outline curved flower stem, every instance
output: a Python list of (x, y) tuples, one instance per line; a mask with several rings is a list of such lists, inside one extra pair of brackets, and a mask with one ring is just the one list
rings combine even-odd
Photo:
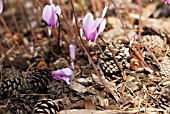
[(1, 42), (0, 40), (0, 52), (2, 52), (4, 54), (8, 64), (11, 66), (12, 66), (11, 62), (6, 52), (5, 52)]
[(7, 32), (12, 36), (12, 33), (6, 23), (2, 15), (0, 15), (0, 19)]
[(140, 8), (139, 9), (139, 18), (138, 29), (139, 27), (138, 34), (138, 38), (141, 43), (144, 48), (145, 46), (145, 48), (149, 53), (154, 60), (156, 61), (159, 66), (160, 66), (160, 65), (156, 57), (155, 56), (150, 50), (142, 41), (141, 37), (141, 33), (142, 25), (141, 27), (142, 23), (141, 19), (142, 13), (142, 1), (141, 0), (137, 0), (138, 3)]
[[(11, 35), (9, 36), (13, 37), (12, 34), (11, 30), (9, 28), (6, 23), (6, 22), (3, 17), (4, 16), (0, 15), (0, 19), (3, 24), (3, 25), (8, 33)], [(20, 50), (20, 47), (16, 41), (15, 42), (13, 38), (12, 38), (15, 45), (16, 44), (17, 45)]]
[(90, 55), (86, 49), (83, 43), (83, 41), (81, 37), (78, 25), (77, 16), (75, 13), (75, 12), (72, 0), (70, 0), (73, 11), (75, 18), (76, 26), (78, 34), (78, 35), (80, 38), (80, 39), (77, 37), (76, 36), (77, 39), (80, 43), (83, 49), (87, 55), (96, 73), (99, 78), (99, 79), (105, 88), (107, 92), (111, 93), (111, 90), (107, 87), (109, 86), (106, 86), (105, 82), (103, 80), (101, 75), (97, 69), (93, 61), (92, 60), (91, 56)]
[(81, 37), (78, 24), (78, 19), (77, 21), (78, 18), (75, 12), (74, 6), (72, 0), (70, 0), (70, 1), (73, 11), (75, 18), (75, 22), (77, 30), (77, 32), (80, 37), (81, 42), (83, 42)]
[(25, 10), (25, 8), (21, 0), (18, 0), (19, 4), (19, 6), (23, 15), (24, 18), (28, 23), (31, 33), (31, 34), (34, 39), (36, 43), (37, 41), (36, 37), (35, 32), (32, 27), (31, 24), (30, 20), (29, 19)]
[(112, 54), (112, 56), (114, 60), (115, 61), (117, 66), (118, 66), (119, 70), (123, 73), (120, 75), (122, 75), (124, 80), (126, 80), (126, 75), (122, 67), (119, 63), (116, 57), (114, 52), (109, 45), (105, 42), (101, 36), (98, 37), (101, 39), (104, 44), (109, 50)]
[(117, 7), (113, 0), (110, 0), (111, 2), (114, 6), (117, 14), (120, 20), (123, 27), (125, 33), (129, 42), (130, 42), (130, 39), (125, 28), (125, 25), (122, 19)]
[(58, 53), (61, 53), (60, 40), (60, 31), (61, 27), (60, 22), (60, 18), (58, 14), (57, 14), (59, 26), (58, 35), (57, 43)]
[[(15, 27), (18, 33), (20, 33), (20, 29), (16, 19), (16, 15), (15, 17), (14, 13), (11, 14), (15, 25)], [(7, 2), (9, 6), (10, 9), (12, 9), (11, 5), (9, 1), (10, 0), (7, 0)]]

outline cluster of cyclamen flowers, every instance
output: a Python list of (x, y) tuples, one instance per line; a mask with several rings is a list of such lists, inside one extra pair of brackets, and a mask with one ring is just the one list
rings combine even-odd
[[(105, 13), (106, 15), (107, 7), (105, 7), (103, 11), (102, 16), (101, 18), (98, 18), (94, 20), (93, 15), (90, 13), (86, 14), (86, 15), (83, 20), (83, 24), (81, 30), (82, 31), (83, 31), (87, 40), (90, 41), (95, 42), (99, 34), (104, 30), (106, 23), (106, 19), (104, 19)], [(71, 63), (71, 67), (69, 67), (57, 70), (58, 71), (53, 71), (52, 74), (54, 79), (64, 81), (68, 84), (69, 84), (70, 80), (73, 80), (74, 78), (73, 72), (74, 68), (75, 54), (76, 47), (75, 44), (71, 44), (69, 45), (70, 59)], [(43, 10), (42, 15), (43, 20), (46, 22), (49, 28), (56, 27), (59, 25), (59, 19), (58, 19), (61, 13), (61, 9), (58, 5), (56, 6), (53, 4), (51, 0), (50, 1), (51, 5), (46, 5)], [(82, 34), (81, 35), (82, 37)]]

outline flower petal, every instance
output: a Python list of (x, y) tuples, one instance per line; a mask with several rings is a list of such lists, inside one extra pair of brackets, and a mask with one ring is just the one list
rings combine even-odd
[(73, 70), (72, 72), (71, 68), (67, 68), (69, 67), (62, 69), (61, 69), (64, 73), (64, 74), (68, 76), (73, 75)]
[(102, 14), (102, 17), (103, 19), (106, 14), (108, 8), (109, 7), (105, 6)]
[(102, 22), (101, 22), (97, 32), (99, 34), (105, 29), (106, 21), (106, 19), (103, 19)]
[(3, 9), (3, 4), (2, 0), (0, 0), (0, 15), (2, 13)]
[(58, 4), (55, 8), (55, 13), (59, 15), (61, 14), (61, 9), (59, 5)]
[(69, 80), (70, 80), (68, 76), (66, 76), (62, 70), (56, 70), (58, 71), (53, 71), (52, 74), (54, 79), (62, 81), (64, 81), (68, 84), (69, 84)]
[(69, 81), (74, 79), (74, 77), (72, 69), (70, 67), (66, 67), (68, 68), (65, 68), (55, 71), (52, 72), (53, 78), (57, 80), (64, 81), (68, 84), (69, 84)]
[(97, 36), (97, 31), (95, 31), (91, 33), (89, 39), (90, 40), (93, 42), (95, 42), (98, 35)]
[(73, 61), (75, 60), (75, 55), (76, 51), (75, 53), (76, 49), (76, 46), (72, 44), (70, 44), (69, 47), (70, 56), (70, 60)]
[(53, 27), (55, 27), (58, 21), (58, 18), (56, 14), (55, 15), (55, 10), (56, 9), (52, 8), (52, 12), (50, 20), (50, 25)]
[(64, 72), (61, 70), (56, 70), (58, 71), (54, 71), (53, 70), (52, 75), (54, 79), (59, 79), (64, 76), (65, 76)]
[(63, 77), (60, 79), (64, 81), (68, 84), (70, 84), (69, 80), (70, 81), (71, 80), (67, 77)]
[(52, 14), (52, 10), (51, 6), (47, 5), (46, 5), (43, 10), (42, 17), (44, 21), (46, 21), (47, 24), (50, 24), (50, 19)]
[(82, 27), (84, 32), (86, 36), (86, 37), (90, 37), (89, 36), (92, 30), (93, 24), (94, 26), (94, 22), (93, 15), (90, 13), (86, 14), (86, 15), (83, 20), (83, 26)]

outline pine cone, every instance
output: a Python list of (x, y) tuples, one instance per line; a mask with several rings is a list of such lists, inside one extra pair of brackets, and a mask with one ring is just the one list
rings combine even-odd
[(36, 105), (34, 107), (34, 111), (33, 109), (34, 114), (41, 114), (39, 113), (44, 114), (57, 114), (59, 110), (58, 105), (51, 100), (47, 99), (46, 101), (45, 99), (43, 100), (38, 101)]
[(55, 99), (60, 99), (65, 97), (68, 96), (68, 95), (71, 91), (71, 87), (70, 89), (69, 85), (67, 85), (60, 81), (54, 80), (54, 81), (50, 83), (47, 87), (47, 93), (52, 95), (50, 97), (50, 98)]
[(46, 89), (48, 84), (51, 82), (52, 82), (53, 78), (49, 70), (47, 69), (40, 69), (39, 71), (37, 68), (33, 74), (32, 78), (30, 79), (28, 80), (30, 80), (29, 83), (30, 87), (33, 92), (40, 92), (40, 93), (45, 91), (48, 89)]
[(10, 99), (10, 100), (7, 105), (8, 113), (9, 114), (31, 114), (33, 110), (33, 107), (31, 103), (26, 99), (19, 96), (12, 96)]
[(17, 77), (12, 78), (8, 79), (2, 81), (2, 82), (0, 90), (0, 99), (8, 98), (8, 97), (17, 91), (22, 89), (23, 85), (22, 84), (21, 78)]
[(160, 48), (164, 48), (165, 44), (165, 43), (161, 37), (157, 35), (147, 35), (143, 36), (142, 40), (145, 45), (146, 43), (147, 47), (148, 45), (150, 49), (152, 49), (156, 47)]
[[(119, 78), (118, 79), (122, 78), (120, 76), (121, 74), (119, 73), (121, 73), (112, 56), (112, 54), (109, 50), (109, 49), (106, 48), (104, 51), (104, 53), (100, 55), (99, 63), (101, 68), (105, 75), (107, 79), (111, 80), (115, 79)], [(117, 41), (113, 41), (109, 43), (109, 45), (113, 50), (118, 61), (124, 70), (125, 69), (130, 69), (130, 66), (129, 59), (126, 54), (126, 51), (128, 51), (128, 43), (126, 42), (121, 41), (123, 40), (115, 40)]]
[(18, 76), (20, 76), (20, 74), (19, 70), (18, 70), (13, 67), (11, 68), (2, 68), (2, 80), (8, 79), (11, 78)]

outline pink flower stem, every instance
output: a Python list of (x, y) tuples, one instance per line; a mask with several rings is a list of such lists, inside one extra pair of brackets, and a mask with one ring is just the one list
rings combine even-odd
[[(66, 27), (67, 31), (69, 36), (73, 36), (72, 32), (73, 34), (73, 31), (71, 29), (70, 23), (69, 25), (67, 21), (69, 20), (67, 19), (66, 18), (66, 13), (65, 9), (63, 9), (62, 5), (63, 7), (63, 5), (61, 1), (59, 1), (59, 4), (62, 12), (61, 15), (62, 15), (65, 22), (68, 27)], [(70, 38), (69, 41), (66, 42), (70, 42)]]
[(7, 24), (2, 15), (0, 15), (0, 19), (7, 32), (11, 35), (9, 36), (12, 36), (12, 33), (7, 25)]
[(58, 36), (57, 43), (58, 53), (61, 53), (60, 40), (60, 34), (61, 30), (60, 32), (61, 27), (59, 15), (57, 14), (59, 26), (58, 30), (59, 28), (58, 32)]
[(0, 52), (1, 52), (5, 55), (5, 59), (6, 59), (8, 64), (11, 66), (12, 66), (11, 62), (6, 52), (5, 52), (1, 42), (0, 40)]
[[(12, 34), (12, 33), (6, 23), (6, 22), (2, 16), (0, 14), (0, 19), (4, 26), (6, 30), (10, 35), (12, 37), (13, 37)], [(13, 38), (14, 45), (15, 43), (18, 47), (20, 50), (20, 47), (16, 41), (15, 42)]]
[[(35, 16), (37, 24), (37, 28), (41, 27), (40, 26), (39, 19), (39, 15), (37, 14), (35, 14)], [(32, 8), (34, 8), (38, 6), (37, 2), (35, 0), (31, 0), (33, 4), (34, 5), (36, 5)], [(33, 10), (34, 10), (35, 9), (33, 9)], [(37, 10), (38, 10), (38, 9), (37, 8)]]
[(131, 18), (130, 15), (129, 9), (126, 3), (125, 4), (125, 0), (123, 0), (123, 3), (125, 7), (125, 11), (129, 19), (132, 26), (134, 27), (134, 19)]
[(125, 35), (126, 35), (129, 42), (130, 42), (130, 39), (125, 28), (125, 25), (120, 14), (116, 5), (114, 2), (114, 0), (110, 0), (111, 2), (114, 6), (117, 14), (120, 20), (123, 27), (123, 29), (125, 33)]
[[(75, 17), (75, 22), (77, 30), (78, 35), (80, 35), (80, 33), (78, 23), (78, 19), (77, 21), (78, 18), (76, 14), (72, 0), (70, 0), (70, 2), (72, 7), (73, 13)], [(80, 40), (83, 42), (81, 38)]]
[(111, 91), (107, 86), (103, 80), (101, 75), (97, 69), (93, 61), (92, 60), (91, 56), (90, 55), (86, 49), (84, 45), (83, 41), (81, 37), (78, 25), (77, 16), (75, 13), (75, 12), (72, 0), (70, 0), (73, 11), (75, 18), (77, 31), (80, 38), (80, 39), (77, 37), (76, 36), (77, 39), (80, 43), (82, 47), (89, 59), (96, 73), (99, 78), (99, 79), (103, 85), (105, 87), (106, 91), (111, 93)]
[(156, 57), (155, 56), (150, 50), (142, 41), (141, 37), (141, 33), (142, 25), (141, 27), (142, 23), (141, 19), (142, 13), (142, 1), (141, 0), (137, 0), (138, 3), (140, 8), (139, 9), (139, 18), (138, 29), (139, 27), (138, 32), (138, 38), (141, 43), (144, 48), (145, 46), (145, 48), (151, 56), (157, 63), (159, 65), (160, 67), (160, 65)]
[(18, 0), (21, 11), (25, 20), (27, 21), (30, 28), (31, 33), (33, 38), (34, 38), (35, 42), (37, 42), (36, 36), (34, 31), (31, 26), (30, 20), (29, 20), (27, 15), (25, 9), (21, 0)]
[(96, 43), (100, 51), (100, 53), (103, 53), (103, 51), (99, 43), (97, 41)]
[[(15, 27), (18, 33), (20, 33), (20, 31), (19, 26), (17, 22), (16, 17), (14, 14), (15, 13), (12, 13), (12, 17), (15, 25)], [(7, 3), (9, 4), (10, 10), (12, 8), (10, 3), (9, 0), (7, 0)]]

